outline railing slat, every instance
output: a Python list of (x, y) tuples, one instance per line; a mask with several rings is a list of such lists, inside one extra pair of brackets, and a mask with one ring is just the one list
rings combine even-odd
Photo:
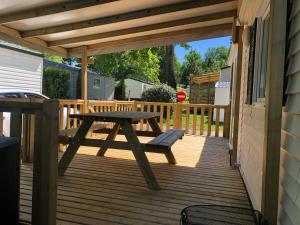
[(200, 129), (200, 135), (203, 135), (204, 131), (204, 124), (205, 120), (204, 122), (205, 118), (205, 108), (203, 105), (201, 108), (201, 114)]
[(189, 124), (190, 120), (189, 122), (190, 112), (190, 107), (188, 106), (186, 106), (186, 120), (185, 133), (188, 134), (189, 132)]
[(212, 107), (209, 107), (208, 112), (208, 123), (207, 136), (211, 136), (211, 130), (212, 116)]
[(193, 108), (193, 134), (195, 135), (196, 134), (197, 122), (197, 108), (195, 105)]
[(68, 104), (67, 107), (67, 128), (69, 129), (71, 127), (70, 124), (70, 117), (69, 119), (70, 111), (70, 104)]
[[(77, 118), (74, 118), (73, 121), (73, 125), (75, 129), (77, 126)], [(77, 108), (78, 106), (75, 102), (73, 112), (75, 114), (77, 114)]]
[[(147, 105), (147, 112), (150, 112), (151, 111), (151, 107), (149, 103)], [(149, 131), (149, 124), (147, 120), (146, 125), (146, 130)]]
[(167, 105), (167, 111), (166, 126), (166, 130), (169, 130), (170, 128), (170, 121), (171, 107), (170, 105)]
[(163, 130), (163, 118), (164, 120), (163, 116), (164, 112), (164, 107), (161, 103), (160, 106), (160, 121), (159, 122), (161, 130)]
[[(140, 130), (144, 131), (142, 130), (144, 130), (144, 121), (145, 120), (141, 119), (140, 124)], [(141, 103), (141, 112), (144, 112), (144, 105), (145, 104)]]
[(218, 106), (216, 109), (216, 119), (215, 132), (215, 136), (218, 137), (219, 137), (219, 129), (220, 115), (220, 109)]

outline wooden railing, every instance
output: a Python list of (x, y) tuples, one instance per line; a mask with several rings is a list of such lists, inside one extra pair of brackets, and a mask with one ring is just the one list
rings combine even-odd
[[(230, 106), (203, 104), (174, 103), (152, 102), (130, 101), (108, 101), (90, 100), (88, 103), (88, 108), (87, 112), (100, 112), (123, 111), (159, 112), (160, 116), (158, 120), (161, 129), (164, 131), (174, 128), (175, 129), (184, 129), (186, 134), (214, 136), (218, 137), (222, 136), (228, 139), (229, 135)], [(61, 129), (77, 127), (78, 123), (77, 119), (70, 119), (68, 115), (71, 113), (79, 113), (83, 112), (83, 100), (60, 100), (60, 115), (65, 115), (60, 117), (60, 127)], [(151, 130), (149, 124), (142, 120), (136, 127), (137, 130), (144, 130), (146, 131)]]
[[(10, 136), (18, 138), (21, 148), (21, 141), (27, 134), (24, 133), (24, 121), (27, 116), (34, 116), (34, 131), (34, 144), (33, 171), (32, 194), (32, 225), (39, 225), (41, 224), (50, 225), (56, 224), (56, 209), (57, 181), (58, 159), (58, 140), (59, 102), (56, 100), (47, 100), (43, 101), (35, 99), (0, 99), (0, 112), (10, 113)], [(27, 153), (23, 151), (23, 159)], [(10, 165), (13, 167), (18, 167), (21, 165)]]

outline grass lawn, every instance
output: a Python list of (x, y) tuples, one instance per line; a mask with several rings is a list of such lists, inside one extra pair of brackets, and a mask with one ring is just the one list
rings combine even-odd
[[(196, 130), (200, 130), (201, 115), (197, 115), (196, 125), (197, 124)], [(190, 114), (189, 117), (189, 129), (192, 130), (193, 126), (193, 114)], [(182, 128), (185, 129), (186, 125), (186, 114), (182, 114)], [(204, 130), (207, 130), (208, 126), (208, 116), (204, 116)], [(219, 127), (219, 131), (223, 131), (223, 122), (220, 122)], [(170, 126), (173, 126), (173, 121), (174, 123), (173, 117), (173, 115), (170, 120)], [(215, 122), (212, 121), (212, 124), (211, 129), (214, 130), (215, 130)], [(166, 124), (166, 119), (164, 119), (164, 124)]]

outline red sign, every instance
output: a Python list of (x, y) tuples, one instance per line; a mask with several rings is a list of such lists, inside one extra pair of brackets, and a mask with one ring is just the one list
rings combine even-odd
[(177, 100), (181, 102), (186, 100), (187, 96), (185, 92), (183, 91), (179, 91), (181, 92), (177, 92), (176, 96)]

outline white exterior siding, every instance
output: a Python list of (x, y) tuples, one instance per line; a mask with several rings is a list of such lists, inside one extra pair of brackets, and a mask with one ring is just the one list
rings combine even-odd
[(37, 92), (42, 93), (42, 81), (43, 65), (43, 61), (42, 57), (29, 54), (15, 50), (5, 48), (0, 46), (0, 89), (23, 89)]
[(280, 184), (279, 186), (280, 190), (279, 207), (279, 224), (284, 225), (296, 225), (300, 224), (300, 66), (300, 47), (299, 43), (300, 37), (300, 0), (295, 0), (293, 3), (293, 7), (291, 19), (291, 30), (289, 35), (290, 39), (290, 46), (288, 58), (289, 62), (287, 76), (288, 74), (287, 100), (283, 113), (282, 129), (281, 152)]
[(126, 92), (126, 96), (131, 99), (140, 99), (143, 91), (153, 86), (152, 84), (145, 83), (140, 81), (128, 78), (129, 79), (125, 79)]
[[(225, 106), (229, 105), (230, 101), (230, 92), (231, 72), (231, 67), (226, 67), (228, 68), (221, 69), (219, 82), (216, 83), (214, 103), (216, 105), (225, 105)], [(224, 109), (221, 109), (220, 112), (220, 122), (223, 122), (224, 120)], [(214, 111), (213, 120), (216, 121), (216, 109), (214, 109)]]

